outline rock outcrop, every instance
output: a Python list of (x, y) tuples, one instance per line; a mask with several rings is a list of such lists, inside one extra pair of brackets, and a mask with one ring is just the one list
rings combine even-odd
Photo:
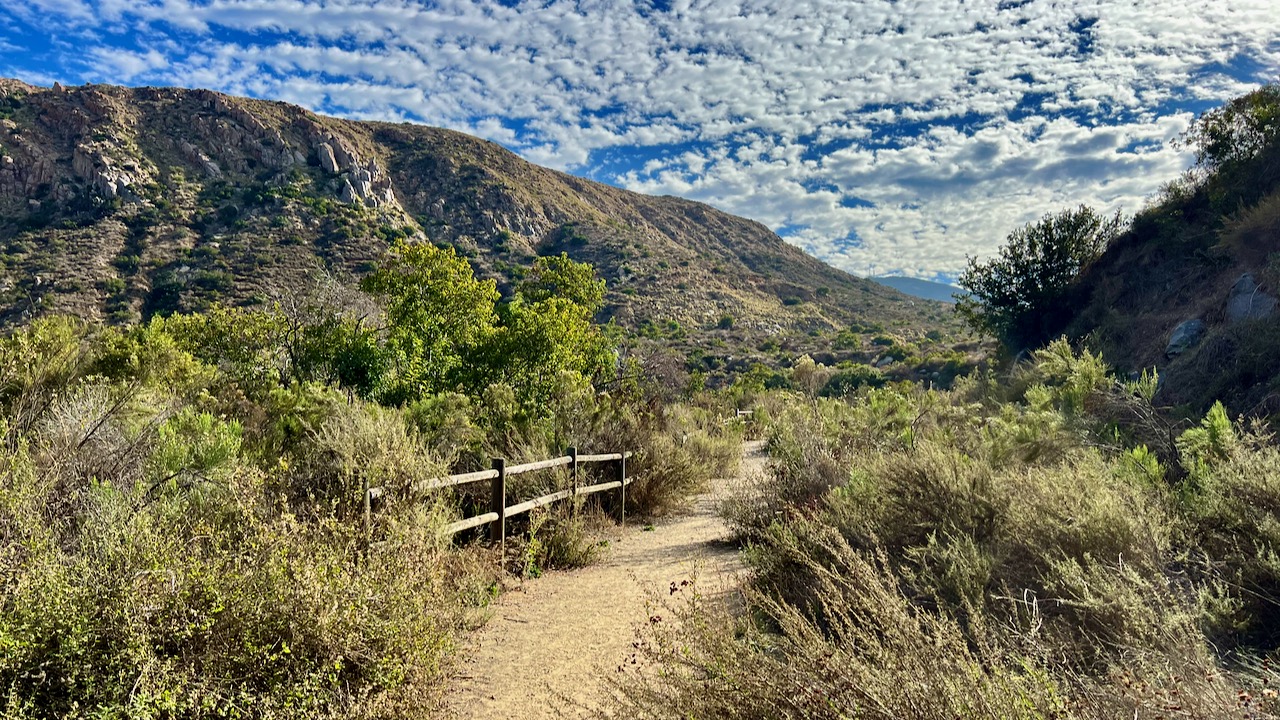
[(1262, 291), (1250, 273), (1243, 273), (1233, 285), (1227, 299), (1225, 310), (1226, 319), (1230, 323), (1235, 323), (1247, 320), (1263, 319), (1269, 317), (1274, 313), (1277, 303), (1275, 298)]
[(384, 172), (376, 159), (362, 160), (360, 154), (351, 143), (329, 131), (325, 131), (313, 126), (313, 146), (321, 169), (328, 174), (338, 176), (335, 186), (340, 200), (348, 204), (359, 202), (375, 207), (379, 207), (396, 204), (395, 196), (390, 179)]
[(1196, 346), (1205, 336), (1207, 329), (1205, 323), (1199, 319), (1189, 319), (1179, 324), (1173, 331), (1165, 350), (1165, 358), (1173, 358)]

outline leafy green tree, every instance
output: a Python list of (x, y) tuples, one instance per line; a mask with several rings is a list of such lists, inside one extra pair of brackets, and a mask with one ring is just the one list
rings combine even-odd
[(392, 247), (389, 259), (362, 280), (361, 289), (385, 300), (387, 321), (385, 347), (388, 360), (388, 380), (383, 399), (396, 404), (453, 388), (459, 381), (468, 356), (487, 342), (493, 333), (496, 320), (495, 304), (499, 296), (493, 280), (478, 280), (469, 264), (451, 248), (441, 249), (426, 243), (411, 243), (402, 239)]
[(1221, 107), (1204, 112), (1180, 139), (1183, 145), (1195, 149), (1196, 165), (1185, 177), (1185, 181), (1169, 184), (1172, 191), (1203, 189), (1212, 207), (1219, 213), (1230, 213), (1256, 202), (1280, 181), (1280, 84), (1272, 83), (1230, 101)]
[(518, 288), (519, 295), (528, 303), (536, 303), (553, 298), (561, 298), (569, 301), (584, 309), (593, 317), (602, 307), (605, 289), (605, 282), (596, 278), (591, 264), (575, 262), (562, 252), (559, 256), (546, 256), (537, 258), (532, 269)]
[(490, 382), (506, 383), (514, 389), (521, 404), (527, 409), (545, 406), (550, 400), (562, 374), (572, 373), (593, 381), (612, 369), (614, 361), (612, 343), (600, 326), (593, 323), (585, 308), (565, 298), (556, 297), (530, 304), (519, 298), (501, 307), (501, 328), (493, 337), (486, 354)]
[(244, 390), (252, 394), (264, 393), (286, 379), (288, 363), (285, 348), (286, 325), (282, 316), (276, 313), (240, 308), (214, 307), (203, 313), (181, 314), (154, 318), (151, 322), (160, 331), (172, 337), (179, 348), (208, 364), (217, 367)]
[(483, 367), (487, 375), (476, 386), (502, 383), (511, 386), (525, 411), (535, 415), (544, 415), (559, 386), (578, 378), (585, 382), (597, 381), (615, 366), (612, 338), (592, 320), (603, 304), (604, 282), (595, 278), (593, 268), (588, 264), (576, 262), (563, 255), (538, 258), (526, 281), (519, 286), (516, 297), (499, 308), (499, 327), (487, 347)]
[(970, 257), (967, 268), (958, 279), (958, 284), (972, 296), (958, 300), (955, 309), (965, 322), (977, 332), (997, 338), (1011, 351), (1038, 346), (1058, 333), (1069, 317), (1069, 309), (1062, 306), (1068, 291), (1083, 270), (1096, 260), (1121, 231), (1123, 222), (1118, 214), (1105, 218), (1089, 207), (1083, 206), (1050, 214), (1011, 233), (996, 257), (982, 263)]
[(1250, 93), (1232, 100), (1223, 106), (1203, 113), (1182, 136), (1182, 143), (1195, 149), (1197, 165), (1203, 172), (1210, 173), (1227, 170), (1255, 159), (1268, 147), (1280, 139), (1280, 84), (1268, 84)]
[(359, 319), (335, 316), (301, 327), (292, 339), (290, 354), (293, 358), (295, 378), (301, 381), (318, 381), (328, 384), (335, 384), (364, 398), (371, 398), (380, 388), (387, 369), (387, 355), (379, 341), (374, 328), (367, 326)]

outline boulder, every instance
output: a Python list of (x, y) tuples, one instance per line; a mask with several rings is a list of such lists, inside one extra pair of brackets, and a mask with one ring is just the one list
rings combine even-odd
[(339, 138), (333, 137), (332, 144), (336, 161), (342, 171), (353, 171), (357, 169), (360, 163), (358, 155)]
[(222, 172), (218, 165), (208, 157), (201, 158), (200, 164), (202, 169), (208, 177), (216, 179), (222, 178)]
[(1245, 320), (1263, 319), (1271, 316), (1274, 312), (1277, 303), (1276, 299), (1266, 293), (1262, 292), (1251, 274), (1245, 272), (1233, 285), (1227, 300), (1226, 309), (1226, 317), (1229, 323), (1235, 323)]
[(335, 173), (339, 172), (339, 166), (336, 160), (333, 148), (329, 143), (318, 143), (317, 151), (321, 168), (328, 173)]
[(1203, 338), (1207, 329), (1205, 323), (1199, 319), (1189, 319), (1181, 323), (1176, 327), (1171, 335), (1165, 351), (1165, 357), (1171, 358), (1181, 354), (1198, 344)]
[(342, 187), (340, 193), (340, 201), (347, 204), (352, 204), (356, 202), (358, 196), (349, 179), (344, 178)]

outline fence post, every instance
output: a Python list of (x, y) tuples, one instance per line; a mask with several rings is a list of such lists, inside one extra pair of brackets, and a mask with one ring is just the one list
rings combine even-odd
[(578, 477), (579, 470), (578, 453), (576, 446), (571, 446), (566, 450), (571, 459), (571, 494), (570, 498), (571, 504), (571, 514), (576, 515), (577, 511)]
[(371, 503), (369, 477), (366, 472), (362, 483), (363, 493), (362, 503), (363, 507), (364, 541), (364, 553), (367, 559), (369, 554), (372, 540), (372, 528)]
[(616, 466), (617, 480), (621, 482), (620, 493), (620, 512), (619, 517), (621, 525), (625, 526), (626, 500), (626, 452), (623, 450)]
[(501, 542), (505, 548), (506, 486), (506, 462), (504, 458), (493, 458), (492, 463), (492, 468), (498, 472), (498, 476), (493, 479), (491, 489), (491, 512), (497, 513), (499, 518), (490, 525), (490, 540)]

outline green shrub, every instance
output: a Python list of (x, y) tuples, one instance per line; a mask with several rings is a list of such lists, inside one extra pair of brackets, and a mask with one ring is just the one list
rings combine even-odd
[(528, 526), (523, 535), (518, 538), (511, 554), (516, 560), (514, 572), (522, 577), (538, 577), (546, 570), (579, 568), (589, 565), (596, 560), (603, 548), (593, 529), (601, 526), (606, 522), (613, 522), (601, 515), (584, 510), (576, 511), (570, 504), (559, 504), (549, 509), (544, 507), (532, 510), (528, 518)]
[[(69, 464), (46, 455), (33, 456), (21, 445), (0, 460), (4, 492), (0, 492), (0, 522), (9, 551), (0, 556), (0, 570), (13, 580), (0, 591), (0, 680), (5, 704), (20, 717), (245, 717), (398, 716), (431, 699), (458, 612), (432, 548), (398, 543), (394, 550), (358, 560), (359, 530), (330, 518), (304, 522), (289, 513), (276, 514), (262, 492), (263, 476), (234, 459), (235, 428), (196, 414), (180, 414), (158, 434), (151, 463), (159, 474), (179, 463), (201, 469), (199, 482), (127, 483), (129, 475), (97, 476), (79, 484), (73, 503), (67, 503)], [(39, 445), (53, 447), (52, 426), (41, 432)], [(184, 451), (180, 436), (193, 446)]]
[[(1280, 648), (1280, 564), (1275, 561), (1280, 543), (1280, 454), (1263, 430), (1237, 428), (1219, 407), (1175, 444), (1149, 406), (1153, 377), (1122, 384), (1107, 374), (1102, 359), (1055, 342), (1005, 382), (977, 374), (946, 393), (902, 385), (863, 392), (851, 402), (771, 395), (768, 474), (742, 485), (721, 507), (752, 568), (745, 615), (729, 617), (696, 600), (666, 608), (679, 622), (652, 622), (638, 652), (653, 669), (620, 682), (611, 711), (618, 715), (734, 717), (1165, 717), (1175, 706), (1189, 717), (1274, 717), (1276, 675), (1263, 660)], [(1159, 453), (1139, 438), (1163, 435)], [(1191, 473), (1174, 473), (1179, 451)]]
[(873, 388), (882, 386), (885, 382), (883, 375), (878, 369), (867, 365), (856, 364), (848, 367), (841, 367), (831, 374), (819, 392), (820, 396), (839, 398), (847, 397), (864, 387), (869, 387)]

